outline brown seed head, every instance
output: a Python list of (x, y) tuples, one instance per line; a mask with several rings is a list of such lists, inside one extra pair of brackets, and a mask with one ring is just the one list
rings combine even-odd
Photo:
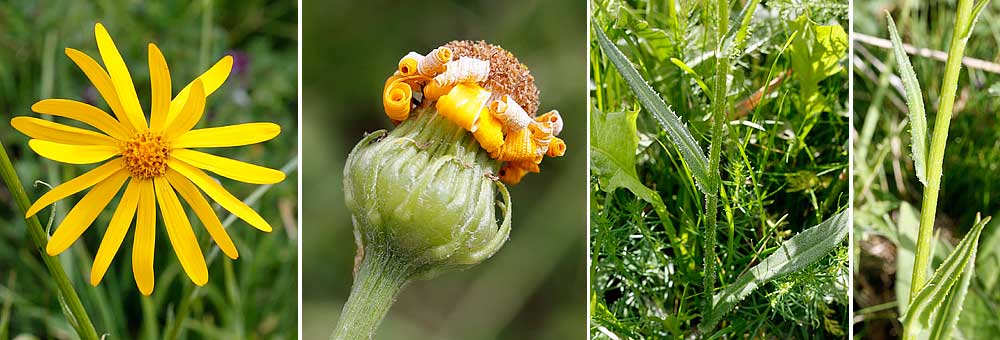
[(536, 114), (539, 104), (539, 92), (535, 84), (534, 79), (527, 67), (519, 62), (517, 58), (499, 46), (489, 44), (484, 41), (467, 41), (452, 41), (445, 45), (453, 51), (455, 60), (462, 56), (475, 58), (490, 62), (490, 73), (488, 79), (481, 85), (486, 89), (494, 93), (497, 98), (505, 94), (510, 96), (532, 116)]

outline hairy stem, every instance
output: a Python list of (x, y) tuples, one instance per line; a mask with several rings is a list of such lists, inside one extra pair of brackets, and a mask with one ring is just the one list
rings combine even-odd
[(713, 298), (716, 273), (716, 234), (718, 207), (718, 189), (721, 184), (720, 165), (722, 139), (724, 124), (726, 117), (726, 99), (729, 62), (728, 54), (723, 50), (723, 39), (728, 25), (729, 9), (728, 1), (721, 0), (716, 3), (717, 9), (716, 63), (715, 82), (713, 91), (714, 97), (712, 102), (713, 114), (712, 140), (710, 145), (709, 166), (708, 174), (713, 177), (710, 190), (712, 194), (706, 195), (706, 231), (704, 235), (704, 271), (705, 306), (704, 311), (706, 315), (713, 310)]
[[(45, 250), (48, 240), (48, 236), (42, 227), (37, 217), (33, 216), (25, 219), (30, 237), (58, 288), (61, 302), (64, 306), (63, 310), (65, 315), (80, 337), (87, 340), (97, 340), (98, 336), (91, 320), (57, 256), (49, 256)], [(30, 206), (29, 200), (2, 143), (0, 143), (0, 174), (8, 188), (22, 214), (24, 214)]]
[(950, 122), (961, 68), (961, 64), (968, 36), (962, 33), (971, 30), (973, 21), (972, 12), (973, 0), (959, 0), (954, 29), (947, 60), (937, 114), (930, 144), (927, 163), (927, 185), (923, 193), (922, 204), (916, 252), (911, 281), (910, 298), (911, 302), (924, 285), (929, 266), (932, 236), (938, 199), (942, 177), (942, 169)]
[(393, 257), (390, 253), (383, 253), (366, 249), (364, 257), (356, 273), (350, 296), (344, 307), (337, 325), (330, 339), (339, 340), (370, 339), (393, 303), (401, 290), (410, 280), (413, 273), (407, 262)]

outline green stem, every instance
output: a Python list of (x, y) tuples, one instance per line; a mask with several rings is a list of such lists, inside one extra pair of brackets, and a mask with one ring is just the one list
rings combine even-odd
[(912, 301), (925, 283), (929, 265), (932, 237), (937, 204), (942, 178), (942, 169), (950, 122), (952, 115), (958, 80), (961, 69), (961, 62), (964, 52), (968, 36), (962, 33), (971, 31), (973, 0), (959, 0), (954, 30), (950, 45), (935, 124), (932, 136), (927, 165), (927, 186), (923, 194), (921, 213), (916, 252), (911, 281), (910, 300)]
[(339, 340), (370, 339), (374, 334), (379, 324), (386, 314), (401, 290), (409, 281), (413, 273), (407, 262), (396, 258), (389, 253), (373, 252), (366, 248), (364, 258), (356, 274), (350, 296), (343, 309), (339, 322), (330, 339)]
[[(82, 304), (57, 256), (49, 256), (45, 251), (49, 236), (44, 232), (38, 218), (33, 216), (25, 219), (29, 235), (57, 286), (61, 297), (61, 303), (65, 304), (63, 310), (65, 315), (80, 337), (87, 340), (97, 340), (98, 336), (90, 318)], [(2, 143), (0, 143), (0, 174), (17, 204), (23, 215), (30, 206), (29, 200)]]
[(718, 189), (721, 184), (720, 165), (722, 137), (726, 113), (726, 99), (729, 62), (728, 54), (723, 50), (723, 40), (728, 22), (728, 1), (723, 1), (716, 2), (717, 10), (716, 65), (715, 82), (713, 91), (714, 97), (712, 102), (713, 112), (712, 140), (710, 145), (709, 166), (708, 174), (714, 178), (710, 184), (712, 194), (706, 195), (706, 231), (704, 235), (704, 262), (705, 316), (713, 310), (713, 299), (716, 274), (716, 236), (718, 205)]

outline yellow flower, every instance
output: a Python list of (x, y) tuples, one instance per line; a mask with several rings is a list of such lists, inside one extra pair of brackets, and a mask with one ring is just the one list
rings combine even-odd
[(81, 102), (62, 99), (44, 99), (31, 106), (34, 112), (77, 120), (98, 130), (83, 129), (32, 117), (17, 117), (10, 120), (13, 127), (31, 138), (29, 147), (40, 155), (55, 161), (72, 164), (105, 163), (51, 190), (34, 202), (27, 212), (26, 218), (57, 201), (91, 187), (89, 192), (71, 209), (49, 240), (46, 251), (50, 256), (58, 255), (72, 245), (125, 185), (124, 192), (109, 224), (92, 266), (91, 285), (98, 285), (124, 239), (134, 218), (136, 222), (132, 251), (132, 267), (137, 286), (142, 294), (150, 295), (154, 286), (153, 260), (155, 239), (156, 211), (158, 206), (171, 244), (187, 276), (197, 285), (204, 285), (208, 279), (206, 262), (177, 193), (196, 214), (215, 242), (228, 257), (237, 259), (237, 250), (202, 192), (224, 208), (258, 229), (269, 233), (271, 226), (251, 208), (235, 197), (202, 170), (239, 181), (257, 184), (270, 184), (282, 181), (286, 176), (279, 171), (190, 149), (248, 145), (269, 140), (280, 134), (280, 127), (272, 123), (250, 123), (213, 128), (193, 129), (203, 115), (206, 97), (218, 89), (228, 77), (233, 64), (232, 57), (226, 56), (171, 98), (172, 93), (170, 76), (164, 57), (155, 44), (148, 44), (148, 54), (151, 83), (151, 106), (148, 124), (126, 65), (105, 28), (99, 22), (95, 27), (97, 44), (107, 72), (92, 58), (78, 50), (67, 48), (66, 53), (88, 77), (114, 113), (114, 118), (99, 108)]

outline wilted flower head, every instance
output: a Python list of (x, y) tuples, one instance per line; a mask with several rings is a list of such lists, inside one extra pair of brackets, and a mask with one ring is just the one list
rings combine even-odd
[[(501, 182), (516, 184), (527, 172), (537, 172), (544, 156), (562, 156), (566, 144), (556, 136), (562, 130), (562, 120), (556, 110), (537, 116), (538, 91), (527, 68), (507, 51), (484, 42), (454, 41), (423, 55), (411, 51), (400, 60), (393, 75), (388, 78), (383, 89), (383, 103), (386, 114), (398, 126), (390, 132), (380, 131), (367, 136), (352, 150), (345, 168), (346, 205), (351, 209), (359, 244), (359, 255), (364, 262), (371, 256), (393, 258), (405, 264), (415, 277), (427, 278), (442, 272), (474, 265), (493, 255), (507, 239), (510, 229), (511, 202), (506, 188)], [(502, 222), (497, 221), (498, 206), (503, 216)], [(504, 198), (497, 203), (497, 190)]]
[(492, 158), (503, 163), (497, 175), (507, 184), (517, 184), (527, 172), (539, 172), (539, 165), (544, 156), (556, 157), (565, 154), (565, 142), (556, 136), (562, 131), (563, 122), (557, 110), (535, 116), (539, 105), (539, 92), (527, 67), (519, 62), (510, 52), (484, 42), (453, 41), (430, 52), (426, 56), (411, 52), (401, 59), (396, 72), (387, 80), (383, 95), (383, 101), (387, 115), (396, 122), (407, 119), (412, 109), (434, 106), (438, 113), (470, 132)]

